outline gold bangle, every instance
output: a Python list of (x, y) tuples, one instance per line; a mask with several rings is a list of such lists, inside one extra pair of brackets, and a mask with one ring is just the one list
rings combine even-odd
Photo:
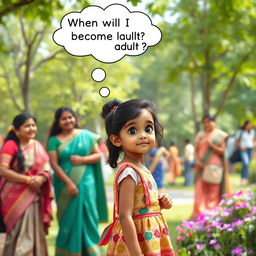
[(26, 180), (25, 183), (28, 184), (29, 184), (29, 183), (31, 179), (31, 177), (30, 176), (26, 176)]

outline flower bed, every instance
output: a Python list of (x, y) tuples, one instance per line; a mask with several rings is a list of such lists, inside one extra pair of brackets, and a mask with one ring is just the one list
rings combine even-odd
[(213, 210), (206, 211), (205, 214), (201, 214), (195, 221), (183, 221), (181, 225), (177, 227), (179, 235), (176, 240), (180, 256), (190, 255), (207, 256), (223, 255), (224, 256), (234, 255), (239, 256), (251, 256), (256, 255), (256, 193), (248, 190), (246, 191), (239, 191), (233, 194), (224, 196), (218, 207)]

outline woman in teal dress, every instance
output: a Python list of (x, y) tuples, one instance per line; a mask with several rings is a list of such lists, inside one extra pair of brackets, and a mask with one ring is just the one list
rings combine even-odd
[(85, 129), (79, 129), (76, 116), (72, 109), (68, 107), (61, 107), (55, 111), (55, 119), (50, 131), (50, 138), (48, 142), (48, 148), (51, 165), (54, 171), (53, 183), (55, 192), (55, 197), (57, 204), (57, 216), (59, 224), (59, 231), (56, 240), (56, 256), (77, 256), (104, 255), (102, 249), (98, 246), (99, 236), (98, 225), (100, 221), (107, 221), (107, 210), (105, 193), (100, 161), (101, 155), (97, 145), (99, 136)]

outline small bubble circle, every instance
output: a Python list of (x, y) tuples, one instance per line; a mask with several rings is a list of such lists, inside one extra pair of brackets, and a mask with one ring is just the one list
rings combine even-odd
[(93, 80), (97, 82), (101, 82), (102, 81), (106, 78), (106, 74), (104, 70), (100, 68), (97, 68), (93, 70), (91, 74)]
[(109, 96), (110, 95), (110, 91), (109, 88), (105, 87), (101, 87), (103, 88), (100, 88), (99, 93), (103, 98), (104, 96), (104, 98)]

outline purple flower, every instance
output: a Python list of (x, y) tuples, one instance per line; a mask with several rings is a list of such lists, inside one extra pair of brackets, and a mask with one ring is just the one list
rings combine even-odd
[(215, 244), (217, 241), (216, 239), (211, 239), (209, 243), (211, 245)]
[(196, 247), (197, 250), (201, 250), (202, 249), (204, 245), (202, 244), (197, 244)]
[(220, 244), (215, 244), (214, 246), (216, 250), (217, 248), (217, 250), (221, 248)]
[(241, 249), (241, 245), (238, 245), (236, 248), (231, 251), (232, 256), (233, 255), (236, 255), (241, 256), (243, 252), (242, 247)]

